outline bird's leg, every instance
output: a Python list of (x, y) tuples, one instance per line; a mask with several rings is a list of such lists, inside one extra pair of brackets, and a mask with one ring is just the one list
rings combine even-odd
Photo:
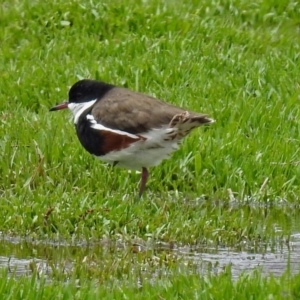
[(148, 180), (149, 173), (147, 169), (147, 168), (144, 167), (142, 168), (141, 181), (139, 193), (139, 197), (141, 197), (146, 186), (147, 178)]

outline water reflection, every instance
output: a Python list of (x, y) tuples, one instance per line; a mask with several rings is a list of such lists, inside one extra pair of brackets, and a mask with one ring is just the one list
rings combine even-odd
[(223, 270), (226, 266), (231, 265), (232, 275), (235, 279), (242, 272), (250, 272), (259, 267), (265, 275), (271, 273), (276, 276), (279, 276), (289, 268), (292, 273), (298, 273), (300, 269), (300, 233), (293, 233), (289, 243), (276, 246), (271, 249), (267, 247), (257, 250), (250, 249), (249, 251), (224, 248), (205, 248), (200, 246), (194, 247), (170, 245), (161, 243), (157, 243), (153, 246), (137, 243), (131, 244), (119, 242), (102, 241), (92, 245), (85, 243), (79, 243), (75, 245), (70, 245), (66, 243), (54, 243), (38, 242), (7, 238), (2, 238), (0, 245), (0, 267), (4, 268), (8, 268), (9, 273), (13, 273), (17, 275), (30, 275), (34, 270), (41, 274), (48, 276), (52, 273), (53, 268), (58, 269), (62, 272), (71, 272), (75, 262), (85, 262), (87, 256), (89, 263), (97, 264), (97, 259), (101, 259), (109, 257), (115, 257), (117, 253), (121, 253), (125, 251), (130, 252), (133, 258), (138, 253), (150, 253), (154, 257), (156, 253), (160, 253), (164, 252), (170, 254), (184, 264), (189, 266), (192, 272), (203, 274), (209, 269), (217, 273)]

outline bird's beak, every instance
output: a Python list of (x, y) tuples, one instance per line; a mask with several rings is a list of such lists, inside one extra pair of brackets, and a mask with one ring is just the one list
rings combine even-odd
[(65, 101), (67, 102), (64, 102), (55, 106), (49, 109), (51, 110), (48, 111), (54, 111), (63, 109), (68, 108), (68, 106), (69, 102)]

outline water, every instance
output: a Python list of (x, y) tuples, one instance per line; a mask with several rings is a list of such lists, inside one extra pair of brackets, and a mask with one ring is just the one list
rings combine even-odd
[(102, 262), (104, 258), (120, 256), (125, 252), (129, 253), (133, 257), (140, 253), (150, 253), (154, 257), (156, 253), (164, 253), (171, 255), (175, 258), (180, 260), (182, 264), (186, 265), (194, 271), (203, 275), (209, 269), (217, 273), (222, 271), (226, 266), (231, 265), (232, 277), (236, 278), (243, 272), (249, 273), (258, 267), (266, 276), (271, 273), (275, 276), (279, 276), (288, 269), (293, 273), (298, 273), (300, 269), (300, 233), (296, 232), (291, 235), (290, 243), (285, 243), (273, 246), (272, 249), (267, 246), (256, 249), (231, 249), (223, 247), (213, 248), (202, 247), (201, 245), (192, 247), (184, 246), (169, 245), (165, 243), (157, 243), (151, 246), (140, 243), (129, 243), (104, 241), (90, 245), (86, 243), (79, 243), (72, 245), (65, 243), (33, 241), (16, 238), (8, 238), (2, 237), (0, 244), (0, 268), (8, 268), (9, 273), (19, 276), (24, 275), (31, 275), (34, 270), (43, 275), (50, 278), (54, 269), (64, 272), (71, 272), (76, 262), (98, 265), (97, 259)]

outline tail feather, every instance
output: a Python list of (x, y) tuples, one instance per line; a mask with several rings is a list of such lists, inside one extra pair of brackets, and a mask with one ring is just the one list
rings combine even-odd
[(142, 135), (146, 138), (145, 145), (151, 143), (151, 147), (162, 147), (160, 143), (171, 142), (173, 143), (173, 149), (177, 149), (178, 144), (182, 138), (186, 136), (191, 130), (202, 125), (209, 124), (214, 122), (214, 120), (203, 114), (193, 115), (188, 112), (183, 112), (185, 113), (178, 114), (173, 117), (171, 121), (167, 127), (158, 129), (154, 129)]
[(169, 127), (173, 128), (177, 128), (179, 132), (180, 131), (192, 130), (192, 129), (205, 124), (210, 124), (214, 122), (214, 120), (203, 114), (201, 115), (192, 115), (188, 112), (183, 112), (185, 113), (175, 115), (171, 121), (169, 125)]
[(214, 123), (215, 121), (214, 119), (210, 118), (206, 115), (197, 115), (199, 116), (194, 116), (190, 117), (190, 118), (192, 122), (196, 122), (200, 125), (198, 126), (202, 125)]
[(202, 125), (214, 123), (214, 120), (203, 114), (196, 115), (192, 115), (188, 112), (183, 112), (185, 113), (175, 115), (168, 126), (171, 128), (177, 129), (175, 134), (173, 138), (180, 139), (189, 134), (191, 130)]

